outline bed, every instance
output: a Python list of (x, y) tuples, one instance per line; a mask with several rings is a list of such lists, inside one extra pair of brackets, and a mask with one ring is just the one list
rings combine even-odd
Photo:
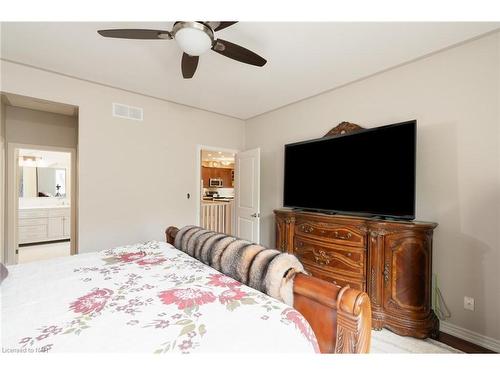
[(294, 289), (294, 308), (283, 303), (226, 276), (173, 247), (177, 228), (171, 227), (166, 230), (167, 242), (148, 242), (90, 253), (9, 267), (9, 275), (1, 285), (2, 352), (127, 352), (168, 353), (237, 352), (363, 353), (369, 351), (371, 315), (367, 294), (348, 288), (343, 289), (306, 275), (296, 275)]

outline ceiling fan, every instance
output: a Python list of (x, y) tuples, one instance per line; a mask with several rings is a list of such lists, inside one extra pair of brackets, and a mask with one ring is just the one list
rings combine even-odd
[(222, 39), (215, 39), (215, 32), (220, 31), (238, 22), (236, 21), (178, 21), (174, 23), (172, 31), (143, 29), (119, 29), (99, 30), (98, 32), (101, 36), (113, 38), (136, 39), (154, 39), (167, 40), (174, 39), (177, 43), (183, 52), (181, 67), (183, 78), (192, 78), (198, 66), (199, 56), (206, 52), (210, 49), (224, 56), (244, 63), (261, 67), (265, 65), (267, 61), (263, 58), (255, 53), (245, 48)]

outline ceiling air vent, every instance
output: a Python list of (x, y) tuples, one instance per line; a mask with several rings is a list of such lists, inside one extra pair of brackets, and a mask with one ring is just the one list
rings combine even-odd
[(112, 113), (114, 117), (124, 118), (133, 120), (142, 121), (143, 121), (143, 109), (138, 107), (134, 107), (123, 104), (115, 103), (113, 103), (112, 108)]

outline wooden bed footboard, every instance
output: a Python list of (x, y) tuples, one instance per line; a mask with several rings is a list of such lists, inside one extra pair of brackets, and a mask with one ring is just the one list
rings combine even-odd
[[(294, 281), (294, 308), (301, 313), (309, 323), (315, 333), (321, 353), (368, 353), (370, 348), (371, 334), (371, 310), (369, 296), (364, 292), (347, 287), (341, 288), (333, 284), (308, 275), (296, 274)], [(169, 227), (166, 231), (166, 239), (168, 243), (173, 244), (177, 233), (179, 229), (175, 227)]]

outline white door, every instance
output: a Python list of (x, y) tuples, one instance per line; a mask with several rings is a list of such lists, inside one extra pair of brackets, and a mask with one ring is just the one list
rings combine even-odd
[(260, 149), (256, 148), (242, 152), (236, 154), (235, 163), (235, 236), (257, 243), (260, 241)]

